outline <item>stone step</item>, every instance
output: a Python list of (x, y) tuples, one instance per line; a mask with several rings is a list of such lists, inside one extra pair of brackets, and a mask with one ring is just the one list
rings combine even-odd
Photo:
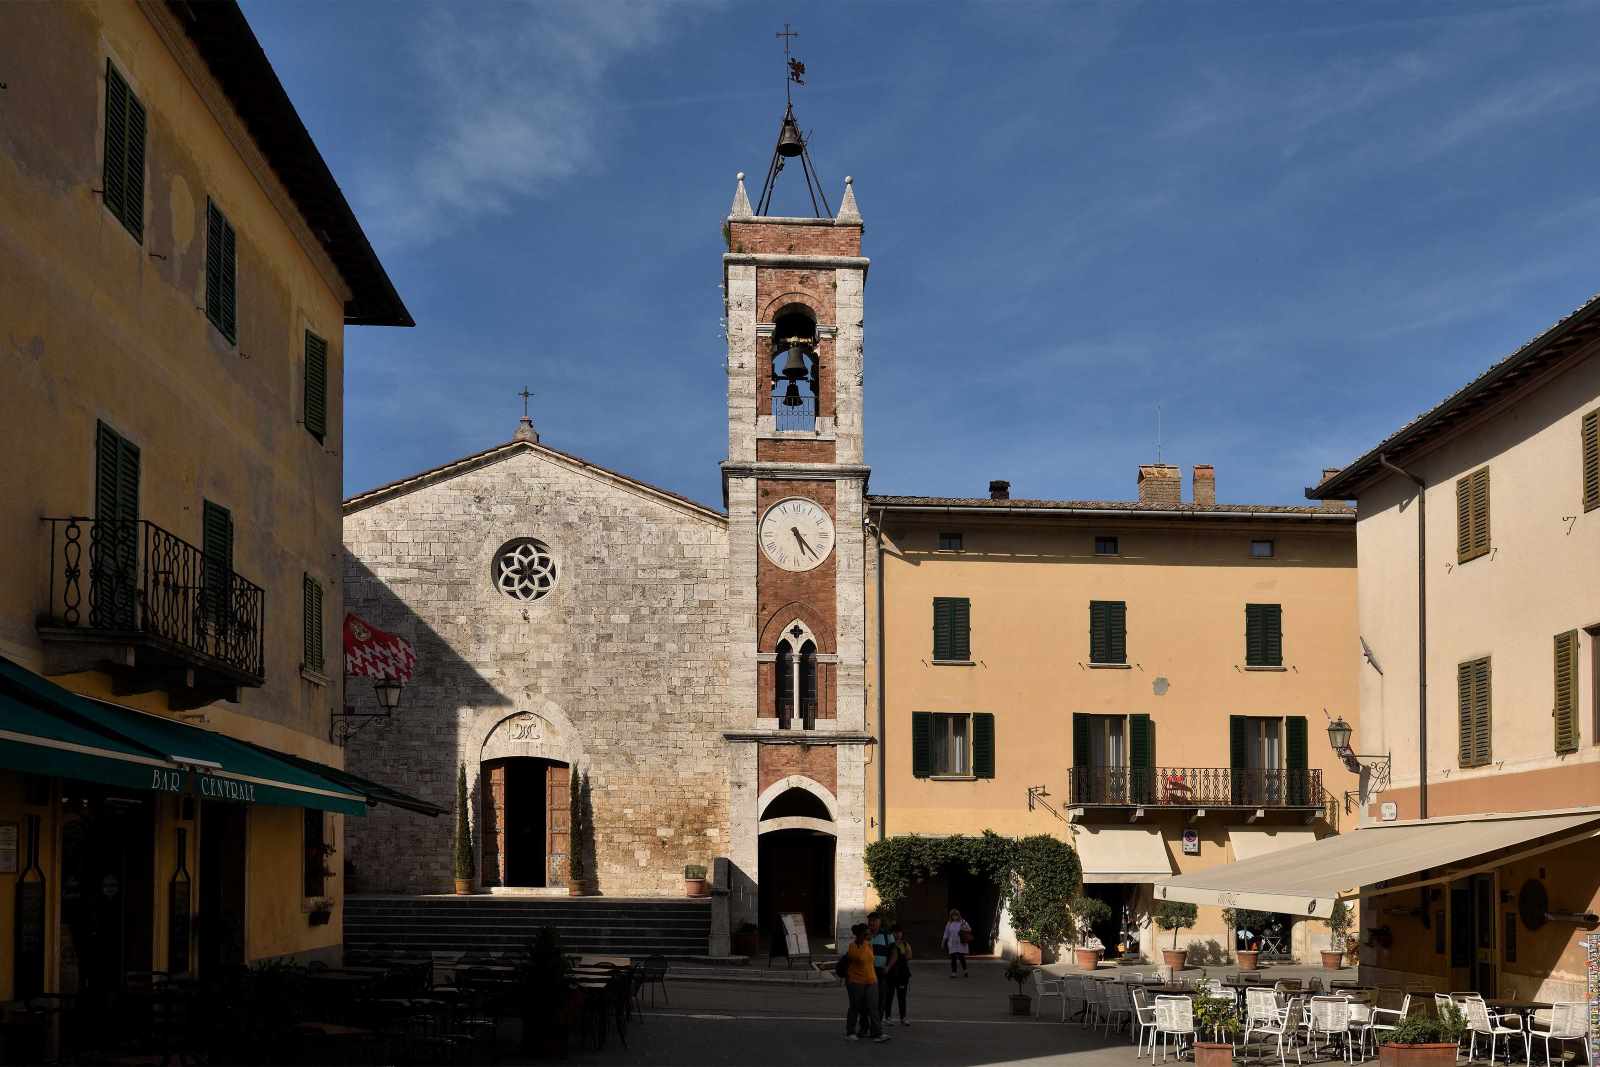
[(520, 946), (547, 926), (557, 930), (564, 946), (571, 950), (636, 955), (699, 955), (706, 952), (710, 933), (710, 909), (707, 901), (672, 899), (556, 898), (496, 896), (348, 897), (345, 904), (344, 933), (346, 946), (355, 949), (380, 947), (441, 953), (470, 951), (497, 952)]

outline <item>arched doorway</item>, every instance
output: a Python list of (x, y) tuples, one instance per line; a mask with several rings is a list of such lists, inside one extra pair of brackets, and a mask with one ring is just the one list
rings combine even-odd
[(537, 757), (506, 757), (481, 763), (481, 814), (479, 824), (482, 858), (481, 877), (485, 887), (528, 888), (558, 888), (567, 886), (570, 812), (569, 766), (565, 763)]
[(809, 789), (796, 787), (784, 790), (770, 801), (760, 815), (758, 853), (759, 922), (763, 936), (780, 945), (783, 939), (781, 914), (798, 913), (804, 916), (809, 940), (813, 951), (834, 939), (834, 871), (836, 842), (832, 814), (821, 798)]

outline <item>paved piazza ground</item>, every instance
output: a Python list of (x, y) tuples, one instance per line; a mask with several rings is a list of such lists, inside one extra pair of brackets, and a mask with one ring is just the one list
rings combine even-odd
[[(970, 978), (950, 980), (947, 966), (929, 961), (917, 963), (908, 1001), (912, 1025), (888, 1027), (892, 1040), (885, 1044), (844, 1041), (845, 994), (842, 987), (678, 980), (669, 977), (670, 1005), (662, 1004), (629, 1029), (629, 1048), (624, 1050), (612, 1035), (605, 1050), (574, 1054), (570, 1062), (602, 1064), (752, 1064), (768, 1067), (784, 1065), (857, 1064), (953, 1065), (1073, 1063), (1074, 1067), (1136, 1067), (1138, 1060), (1126, 1034), (1106, 1038), (1059, 1021), (1059, 1000), (1047, 1000), (1046, 1019), (1010, 1017), (1008, 995), (1016, 987), (1002, 978), (1003, 965), (993, 961), (974, 961)], [(1313, 968), (1277, 968), (1284, 977), (1323, 973)]]

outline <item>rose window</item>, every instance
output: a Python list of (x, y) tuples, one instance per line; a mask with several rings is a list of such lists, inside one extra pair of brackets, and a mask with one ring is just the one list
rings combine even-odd
[(531, 538), (524, 538), (510, 541), (497, 552), (493, 567), (493, 577), (498, 590), (518, 600), (530, 601), (543, 597), (553, 588), (557, 578), (556, 564), (546, 544)]

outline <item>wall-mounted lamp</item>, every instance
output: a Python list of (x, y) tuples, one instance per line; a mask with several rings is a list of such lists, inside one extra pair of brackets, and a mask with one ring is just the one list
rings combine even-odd
[[(1367, 772), (1367, 788), (1361, 791), (1366, 796), (1385, 791), (1390, 783), (1391, 758), (1389, 754), (1379, 755), (1357, 754), (1351, 749), (1352, 727), (1340, 716), (1330, 720), (1327, 729), (1330, 745), (1349, 772), (1358, 774)], [(1346, 793), (1346, 809), (1350, 807), (1351, 793)]]
[(396, 678), (381, 677), (374, 680), (374, 690), (380, 710), (375, 712), (356, 712), (352, 706), (347, 705), (342, 712), (334, 712), (330, 721), (330, 741), (343, 746), (353, 736), (366, 726), (375, 721), (388, 725), (401, 702), (403, 683)]

